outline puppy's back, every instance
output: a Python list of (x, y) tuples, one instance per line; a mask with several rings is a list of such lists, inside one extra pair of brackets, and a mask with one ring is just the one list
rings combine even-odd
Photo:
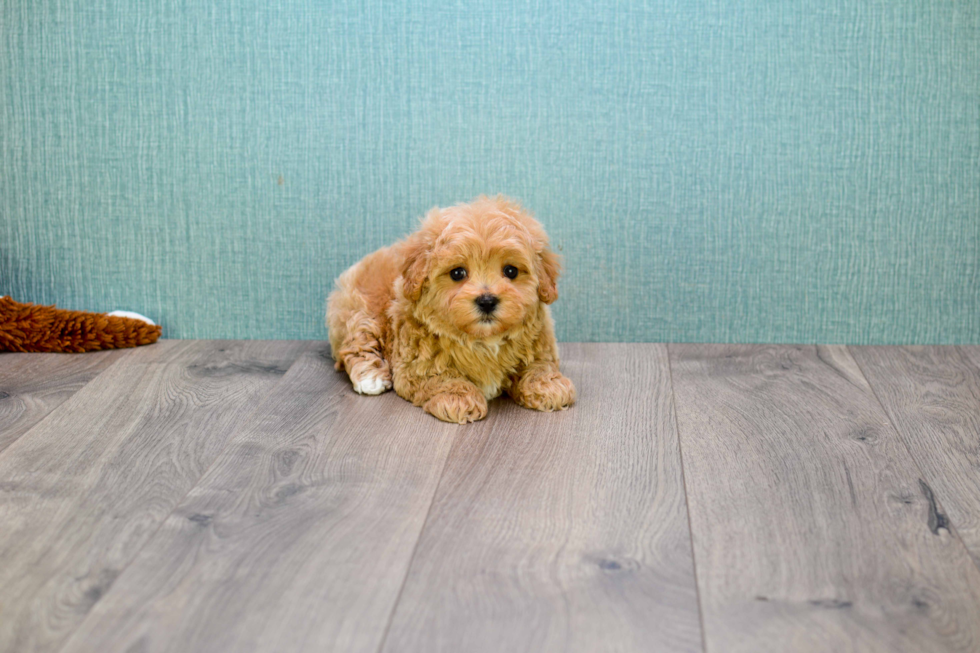
[(403, 257), (400, 246), (383, 247), (366, 256), (345, 271), (336, 281), (336, 285), (328, 300), (327, 313), (327, 325), (333, 350), (337, 352), (348, 335), (348, 324), (359, 323), (380, 335), (385, 330), (386, 311), (394, 297), (394, 282), (401, 273)]

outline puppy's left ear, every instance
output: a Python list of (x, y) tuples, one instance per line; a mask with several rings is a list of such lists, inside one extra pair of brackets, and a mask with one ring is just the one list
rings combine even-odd
[(540, 300), (546, 304), (550, 304), (558, 299), (557, 282), (558, 277), (561, 271), (561, 262), (560, 257), (553, 252), (550, 248), (545, 247), (538, 256), (538, 295)]

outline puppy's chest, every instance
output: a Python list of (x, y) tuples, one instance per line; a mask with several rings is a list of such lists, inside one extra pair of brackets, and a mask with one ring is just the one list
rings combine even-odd
[(444, 351), (450, 365), (480, 388), (487, 399), (498, 397), (508, 382), (510, 376), (521, 364), (521, 358), (510, 343), (505, 342), (500, 344), (477, 343), (468, 347), (458, 346), (449, 348)]

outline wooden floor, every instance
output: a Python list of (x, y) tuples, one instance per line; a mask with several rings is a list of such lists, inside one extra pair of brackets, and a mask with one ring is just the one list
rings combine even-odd
[(464, 427), (440, 423), (394, 395), (357, 397), (320, 342), (164, 341), (146, 348), (84, 355), (0, 354), (0, 652), (137, 652), (362, 651), (366, 652), (599, 651), (980, 651), (980, 347), (898, 347), (564, 344), (563, 369), (578, 386), (579, 404), (565, 412), (541, 415), (497, 399), (485, 421)]

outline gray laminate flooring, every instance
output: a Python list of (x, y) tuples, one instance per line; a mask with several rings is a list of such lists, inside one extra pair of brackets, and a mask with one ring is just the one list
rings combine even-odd
[(980, 347), (899, 347), (564, 344), (562, 369), (578, 385), (579, 403), (568, 411), (548, 415), (523, 410), (507, 399), (495, 400), (486, 421), (466, 426), (445, 425), (392, 394), (361, 398), (332, 366), (327, 345), (319, 342), (163, 341), (148, 348), (80, 355), (0, 354), (0, 652), (172, 652), (326, 651), (479, 653), (485, 651), (980, 651)]

